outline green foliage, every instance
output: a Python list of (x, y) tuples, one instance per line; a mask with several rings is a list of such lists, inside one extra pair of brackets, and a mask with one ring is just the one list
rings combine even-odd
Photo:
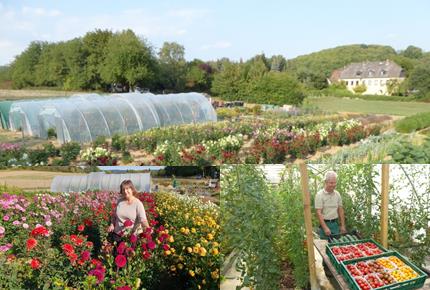
[(241, 165), (232, 167), (224, 167), (221, 187), (221, 224), (223, 244), (228, 248), (236, 248), (240, 255), (236, 267), (242, 273), (242, 286), (251, 287), (257, 289), (278, 289), (281, 276), (280, 266), (281, 262), (277, 249), (278, 215), (278, 200), (270, 191), (262, 174), (254, 165)]
[(257, 80), (254, 84), (250, 84), (248, 93), (248, 97), (244, 98), (244, 100), (253, 103), (282, 105), (285, 104), (292, 104), (296, 105), (301, 104), (305, 96), (301, 85), (292, 77), (286, 73), (274, 72), (269, 72)]
[(159, 55), (159, 77), (160, 81), (163, 85), (163, 89), (169, 91), (177, 92), (181, 92), (185, 89), (186, 73), (186, 69), (185, 50), (183, 46), (177, 43), (173, 42), (165, 42), (160, 50)]
[(108, 145), (108, 143), (106, 139), (106, 136), (97, 136), (95, 140), (92, 142), (92, 146), (95, 148), (98, 147), (102, 147), (106, 148)]
[(21, 88), (36, 85), (35, 74), (37, 66), (43, 50), (47, 43), (39, 42), (31, 42), (28, 48), (17, 57), (15, 59), (11, 66), (13, 83), (16, 88)]
[(409, 116), (395, 122), (395, 127), (397, 132), (404, 133), (410, 133), (414, 131), (430, 127), (430, 112), (423, 112), (425, 113), (421, 113)]
[(152, 51), (148, 44), (142, 39), (138, 38), (132, 30), (126, 30), (114, 34), (109, 40), (106, 45), (106, 57), (100, 70), (102, 79), (105, 83), (113, 83), (126, 84), (132, 87), (136, 85), (141, 85), (147, 88), (153, 81), (156, 62)]
[(303, 289), (308, 285), (309, 279), (309, 269), (307, 263), (303, 262), (308, 260), (307, 254), (304, 216), (303, 211), (304, 211), (302, 193), (299, 180), (297, 177), (297, 168), (288, 167), (283, 176), (283, 180), (275, 192), (277, 193), (280, 200), (279, 207), (279, 225), (280, 229), (279, 246), (281, 253), (285, 253), (287, 259), (293, 266), (293, 275), (297, 285)]
[(405, 50), (401, 52), (402, 55), (408, 58), (414, 59), (418, 59), (422, 57), (423, 56), (423, 52), (421, 48), (411, 45), (409, 45)]
[(80, 152), (81, 148), (80, 144), (76, 142), (70, 142), (62, 145), (60, 149), (60, 154), (62, 158), (62, 165), (69, 165), (70, 163), (70, 161), (76, 160), (76, 159)]
[(355, 86), (353, 89), (356, 94), (360, 94), (364, 93), (367, 89), (366, 85), (365, 84), (362, 84)]
[(122, 136), (118, 134), (114, 134), (112, 137), (111, 144), (112, 148), (117, 151), (126, 151), (127, 147), (127, 138), (126, 136)]
[(429, 93), (430, 93), (430, 61), (425, 61), (427, 62), (423, 62), (415, 67), (413, 71), (411, 72), (408, 83), (409, 84), (409, 88), (413, 90), (417, 90), (416, 95), (423, 96), (424, 96)]
[(388, 153), (392, 158), (395, 163), (406, 164), (423, 164), (430, 163), (430, 139), (427, 138), (423, 144), (419, 145), (413, 145), (410, 141), (406, 140), (402, 140), (397, 143)]
[(54, 128), (49, 128), (47, 131), (47, 135), (48, 139), (54, 138), (58, 138), (57, 137), (56, 129)]

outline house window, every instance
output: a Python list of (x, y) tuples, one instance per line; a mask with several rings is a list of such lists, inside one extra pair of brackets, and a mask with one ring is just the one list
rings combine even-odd
[(374, 85), (377, 86), (378, 84), (378, 80), (374, 80)]
[(371, 86), (372, 85), (371, 80), (369, 80), (367, 81), (369, 86)]

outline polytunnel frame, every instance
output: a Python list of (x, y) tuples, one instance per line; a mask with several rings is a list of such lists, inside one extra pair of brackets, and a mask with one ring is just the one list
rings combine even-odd
[[(95, 94), (75, 95), (68, 98), (22, 101), (14, 102), (11, 107), (11, 129), (16, 131), (20, 128), (26, 133), (31, 136), (46, 137), (47, 130), (52, 125), (56, 130), (58, 140), (62, 143), (73, 141), (84, 143), (92, 142), (99, 136), (111, 137), (115, 134), (131, 134), (157, 127), (209, 121), (216, 121), (216, 115), (215, 111), (206, 97), (198, 93), (188, 93), (161, 95), (156, 95), (149, 93), (142, 94), (131, 93), (124, 94), (102, 95)], [(75, 120), (79, 120), (79, 127), (72, 129)], [(112, 100), (113, 106), (106, 105)], [(19, 120), (23, 124), (16, 124)]]
[(151, 175), (149, 172), (141, 173), (130, 173), (108, 174), (104, 172), (91, 172), (90, 174), (82, 175), (63, 175), (55, 176), (51, 183), (50, 191), (55, 192), (77, 192), (100, 191), (110, 191), (119, 192), (121, 182), (125, 180), (131, 180), (138, 191), (143, 191), (150, 192), (152, 183), (151, 179)]

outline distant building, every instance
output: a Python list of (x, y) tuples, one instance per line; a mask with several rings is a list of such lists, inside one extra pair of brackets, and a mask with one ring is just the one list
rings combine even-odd
[(357, 86), (365, 85), (365, 91), (361, 92), (365, 94), (386, 95), (390, 95), (390, 83), (392, 88), (393, 87), (401, 83), (405, 78), (405, 73), (402, 67), (390, 60), (385, 61), (367, 62), (357, 63), (353, 63), (340, 69), (334, 70), (328, 81), (329, 85), (338, 82), (344, 82), (349, 90), (356, 93), (355, 88), (357, 91)]

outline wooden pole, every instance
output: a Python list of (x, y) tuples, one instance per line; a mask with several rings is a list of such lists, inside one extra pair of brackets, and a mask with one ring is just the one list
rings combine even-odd
[(304, 211), (304, 215), (306, 232), (306, 236), (308, 255), (308, 260), (310, 276), (311, 289), (314, 290), (314, 289), (319, 290), (320, 288), (317, 279), (315, 263), (315, 258), (313, 238), (312, 227), (311, 201), (308, 183), (308, 174), (306, 164), (300, 163), (299, 165), (301, 177), (301, 184), (303, 197)]
[(381, 185), (382, 183), (381, 196), (382, 194), (381, 201), (381, 243), (386, 249), (388, 246), (388, 214), (389, 192), (389, 164), (382, 164), (382, 180)]

